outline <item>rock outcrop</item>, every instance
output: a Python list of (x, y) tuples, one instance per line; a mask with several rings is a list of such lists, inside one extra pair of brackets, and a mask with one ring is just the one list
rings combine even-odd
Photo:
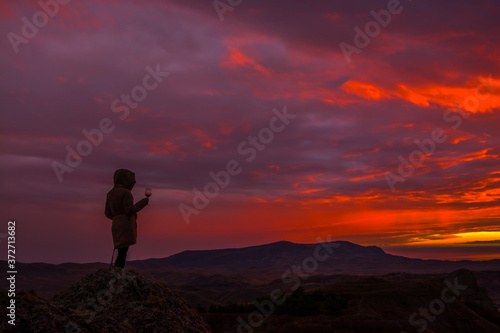
[[(4, 322), (0, 323), (0, 331), (49, 332), (64, 332), (68, 333), (87, 332), (169, 332), (182, 333), (211, 332), (210, 328), (201, 317), (190, 308), (186, 301), (173, 292), (164, 284), (137, 273), (117, 268), (99, 270), (89, 275), (54, 297), (51, 301), (47, 301), (32, 293), (20, 293), (16, 298), (16, 327)], [(0, 296), (0, 302), (2, 306), (2, 317), (6, 317), (6, 307), (9, 301), (4, 291)]]

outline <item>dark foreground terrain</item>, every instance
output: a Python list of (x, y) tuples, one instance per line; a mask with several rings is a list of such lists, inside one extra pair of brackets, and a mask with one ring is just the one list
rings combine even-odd
[[(311, 277), (311, 281), (297, 284), (291, 288), (280, 279), (256, 288), (262, 292), (260, 297), (243, 303), (219, 302), (205, 307), (200, 304), (194, 309), (182, 298), (164, 284), (138, 273), (114, 268), (97, 270), (48, 300), (39, 296), (34, 292), (17, 292), (15, 327), (2, 320), (0, 331), (6, 332), (222, 332), (308, 332), (369, 333), (434, 332), (449, 333), (456, 332), (493, 333), (500, 332), (500, 313), (485, 289), (478, 284), (473, 272), (463, 269), (444, 276), (434, 277), (390, 275), (382, 277), (323, 276)], [(0, 295), (1, 316), (7, 319), (9, 299), (5, 290), (1, 290)]]
[(460, 270), (440, 278), (430, 278), (415, 277), (402, 280), (400, 276), (357, 278), (351, 279), (344, 277), (345, 281), (320, 283), (305, 284), (306, 290), (299, 288), (290, 294), (273, 300), (269, 297), (259, 298), (251, 304), (233, 304), (229, 306), (214, 306), (200, 310), (209, 312), (203, 314), (214, 332), (309, 332), (367, 333), (380, 332), (388, 333), (413, 332), (485, 332), (500, 332), (500, 314), (496, 306), (488, 296), (486, 290), (478, 285), (473, 273), (467, 270)]
[[(85, 264), (68, 263), (57, 265), (41, 263), (26, 264), (18, 263), (16, 307), (16, 322), (29, 328), (26, 332), (204, 332), (211, 330), (215, 332), (399, 332), (450, 332), (479, 333), (500, 332), (500, 282), (499, 259), (485, 262), (424, 260), (393, 256), (376, 247), (365, 247), (347, 242), (333, 242), (325, 244), (294, 244), (287, 241), (247, 248), (201, 251), (186, 251), (166, 258), (135, 261), (128, 263), (122, 277), (116, 276), (119, 271), (101, 263)], [(6, 318), (7, 294), (1, 291), (2, 318)], [(2, 321), (0, 332), (11, 327)]]
[[(99, 270), (87, 276), (69, 288), (57, 294), (49, 301), (44, 299), (33, 293), (18, 293), (16, 300), (15, 327), (2, 319), (0, 323), (0, 332), (79, 332), (83, 333), (104, 332), (211, 332), (210, 328), (201, 317), (190, 308), (186, 301), (181, 298), (162, 283), (155, 281), (140, 274), (116, 268), (108, 268)], [(1, 312), (2, 318), (7, 318), (9, 299), (7, 293), (2, 290), (0, 296)]]

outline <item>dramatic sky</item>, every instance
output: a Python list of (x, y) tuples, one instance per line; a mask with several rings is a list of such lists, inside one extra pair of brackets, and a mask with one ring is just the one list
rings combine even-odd
[[(4, 246), (7, 221), (16, 220), (17, 260), (27, 262), (109, 262), (112, 250), (111, 223), (103, 214), (106, 193), (111, 189), (113, 172), (120, 167), (136, 172), (137, 183), (132, 193), (139, 201), (147, 185), (154, 188), (150, 203), (138, 216), (138, 243), (130, 249), (130, 259), (163, 257), (185, 250), (250, 246), (282, 240), (314, 244), (319, 237), (382, 246), (386, 251), (415, 257), (488, 259), (500, 257), (500, 116), (500, 2), (496, 0), (396, 1), (278, 1), (250, 0), (221, 2), (218, 14), (211, 0), (70, 1), (55, 8), (53, 0), (45, 0), (50, 16), (45, 15), (37, 1), (3, 1), (0, 5), (1, 144), (0, 161), (2, 226), (0, 240)], [(228, 165), (233, 174), (221, 190), (212, 184), (211, 171), (222, 177)], [(206, 190), (211, 198), (195, 197), (193, 189)], [(95, 145), (86, 139), (85, 130), (91, 135)]]

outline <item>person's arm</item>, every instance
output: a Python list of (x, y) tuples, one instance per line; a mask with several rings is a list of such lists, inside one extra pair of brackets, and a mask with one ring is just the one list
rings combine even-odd
[(133, 197), (131, 193), (132, 192), (126, 192), (124, 196), (123, 204), (124, 212), (128, 215), (130, 215), (138, 212), (144, 208), (148, 203), (150, 199), (146, 198), (142, 199), (135, 204), (133, 204)]
[(105, 209), (105, 216), (110, 219), (113, 219), (113, 214), (111, 210), (110, 206), (108, 202), (108, 200), (106, 200)]

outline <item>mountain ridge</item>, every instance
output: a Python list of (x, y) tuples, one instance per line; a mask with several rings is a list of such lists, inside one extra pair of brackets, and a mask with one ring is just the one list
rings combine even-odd
[[(273, 247), (279, 245), (294, 246), (316, 246), (322, 243), (296, 243), (289, 241), (283, 240), (274, 242), (242, 247), (235, 247), (211, 249), (186, 250), (163, 257), (158, 257), (142, 259), (130, 260), (127, 261), (128, 263), (160, 260), (164, 260), (176, 256), (183, 254), (207, 252), (228, 251), (234, 251), (264, 248), (269, 247)], [(372, 250), (379, 253), (395, 257), (417, 260), (429, 261), (452, 262), (496, 262), (500, 263), (500, 259), (478, 260), (462, 259), (458, 260), (440, 259), (424, 259), (392, 254), (388, 253), (380, 247), (375, 245), (361, 245), (349, 241), (339, 240), (326, 242), (324, 243), (336, 243), (353, 248)], [(106, 262), (86, 262), (82, 263), (72, 262), (52, 263), (42, 262), (33, 262), (27, 263), (20, 261), (16, 261), (19, 263), (26, 264), (49, 265), (53, 266), (62, 265), (87, 265), (110, 264)], [(0, 263), (7, 261), (5, 260), (0, 260)]]
[[(288, 270), (292, 271), (296, 266), (313, 265), (308, 270), (308, 275), (336, 275), (341, 274), (357, 276), (372, 275), (377, 276), (393, 273), (420, 274), (442, 274), (464, 268), (474, 271), (500, 271), (500, 259), (485, 261), (459, 261), (425, 260), (393, 255), (376, 246), (364, 246), (346, 241), (337, 241), (313, 244), (297, 244), (286, 240), (272, 243), (240, 248), (205, 250), (187, 250), (167, 257), (128, 261), (125, 266), (165, 281), (180, 285), (192, 280), (200, 280), (208, 276), (218, 276), (215, 280), (224, 280), (229, 284), (262, 284), (282, 277)], [(58, 264), (17, 262), (17, 268), (23, 274), (18, 274), (16, 283), (19, 289), (34, 290), (50, 298), (56, 293), (94, 270), (109, 267), (109, 263), (66, 263)], [(315, 260), (315, 251), (325, 258), (323, 260)], [(6, 272), (0, 272), (0, 279), (5, 280)], [(6, 265), (6, 261), (0, 262)]]

